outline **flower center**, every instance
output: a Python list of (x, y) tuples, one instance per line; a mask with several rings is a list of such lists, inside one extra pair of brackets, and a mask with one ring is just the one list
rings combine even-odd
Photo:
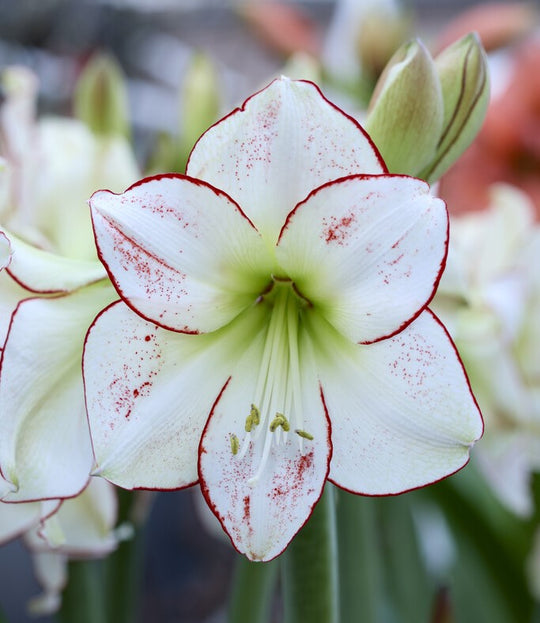
[(258, 377), (252, 403), (245, 421), (245, 436), (241, 446), (237, 436), (231, 436), (231, 451), (241, 459), (252, 443), (263, 443), (262, 456), (257, 471), (248, 482), (252, 487), (256, 484), (262, 473), (269, 457), (272, 444), (279, 446), (287, 442), (292, 433), (297, 438), (302, 452), (304, 443), (313, 439), (310, 433), (303, 430), (301, 378), (299, 356), (299, 326), (303, 310), (311, 304), (300, 294), (291, 280), (286, 278), (273, 277), (272, 285), (258, 298), (258, 303), (271, 306), (269, 320)]

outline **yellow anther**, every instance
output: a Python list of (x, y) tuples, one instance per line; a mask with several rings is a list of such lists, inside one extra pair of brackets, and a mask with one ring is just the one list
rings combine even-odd
[(288, 421), (283, 414), (277, 412), (275, 417), (270, 424), (269, 429), (271, 432), (275, 432), (275, 431), (280, 425), (286, 432), (290, 430), (290, 426)]
[(301, 437), (309, 440), (313, 440), (315, 438), (311, 434), (303, 430), (297, 429), (295, 429), (295, 433)]
[(253, 403), (251, 406), (250, 414), (247, 416), (245, 424), (245, 432), (251, 432), (252, 428), (260, 423), (260, 413), (257, 407)]
[(257, 426), (260, 422), (260, 413), (258, 408), (253, 404), (252, 403), (250, 412), (250, 416), (252, 419), (252, 424)]
[(238, 438), (235, 434), (231, 434), (230, 439), (230, 445), (232, 454), (235, 455), (238, 453), (240, 443)]

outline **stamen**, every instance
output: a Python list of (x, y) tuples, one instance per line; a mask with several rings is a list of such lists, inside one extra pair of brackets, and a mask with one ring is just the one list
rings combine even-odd
[(260, 413), (256, 406), (253, 403), (251, 406), (250, 414), (247, 416), (245, 424), (245, 432), (251, 432), (253, 427), (259, 425), (260, 421)]
[(231, 434), (230, 441), (230, 445), (232, 454), (235, 455), (238, 453), (240, 443), (238, 438), (235, 434)]
[(268, 321), (261, 360), (250, 409), (245, 421), (245, 437), (241, 440), (231, 434), (230, 439), (231, 451), (236, 460), (243, 460), (251, 447), (258, 458), (255, 472), (247, 483), (254, 487), (261, 477), (268, 463), (270, 456), (278, 457), (277, 448), (282, 444), (292, 443), (288, 432), (295, 430), (300, 451), (304, 455), (304, 440), (313, 441), (313, 435), (303, 429), (302, 404), (302, 374), (300, 366), (300, 350), (302, 345), (299, 334), (299, 327), (302, 311), (309, 302), (300, 293), (288, 277), (272, 275), (272, 287), (267, 288), (261, 297), (268, 309)]
[(286, 433), (290, 430), (290, 425), (286, 417), (281, 413), (276, 413), (275, 417), (270, 424), (269, 429), (271, 432), (275, 432), (280, 425)]

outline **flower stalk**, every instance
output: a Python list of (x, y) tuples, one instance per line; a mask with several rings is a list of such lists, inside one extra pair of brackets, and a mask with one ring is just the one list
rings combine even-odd
[(282, 558), (282, 579), (284, 598), (284, 623), (298, 623), (304, 621), (312, 623), (337, 623), (339, 619), (338, 610), (338, 581), (336, 525), (334, 491), (333, 486), (327, 486), (311, 517), (288, 548)]

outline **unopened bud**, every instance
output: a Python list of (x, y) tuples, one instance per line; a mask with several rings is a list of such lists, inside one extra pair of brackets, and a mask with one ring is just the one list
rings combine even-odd
[(192, 58), (185, 77), (181, 97), (180, 138), (180, 152), (184, 165), (195, 143), (202, 133), (217, 120), (219, 111), (219, 92), (217, 84), (217, 77), (214, 65), (207, 55), (201, 53), (195, 53)]
[(357, 43), (357, 50), (363, 71), (374, 81), (381, 73), (395, 52), (409, 37), (411, 28), (410, 21), (395, 8), (374, 6), (367, 10), (364, 19), (360, 22)]
[(381, 154), (390, 172), (416, 175), (431, 162), (435, 154), (443, 123), (443, 102), (441, 88), (433, 60), (424, 46), (420, 41), (413, 41), (401, 47), (392, 57), (378, 81), (369, 106), (365, 127)]
[(482, 125), (489, 101), (489, 80), (486, 55), (476, 33), (470, 33), (441, 52), (434, 61), (441, 84), (444, 107), (444, 117), (442, 131), (433, 161), (419, 174), (430, 183), (436, 181), (459, 157), (471, 143)]
[(95, 134), (107, 136), (120, 135), (129, 137), (129, 120), (127, 95), (123, 73), (118, 63), (111, 56), (104, 54), (97, 54), (86, 65), (77, 83), (74, 95), (74, 114), (85, 123)]

